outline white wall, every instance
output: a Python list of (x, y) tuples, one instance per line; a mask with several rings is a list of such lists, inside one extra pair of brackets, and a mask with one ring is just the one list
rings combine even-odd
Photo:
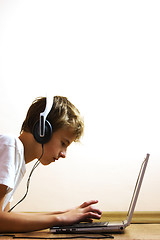
[[(159, 69), (160, 63), (160, 34), (159, 30), (160, 16), (160, 1), (135, 1), (71, 0), (64, 1), (42, 0), (0, 0), (0, 7), (0, 113), (0, 132), (19, 134), (21, 124), (24, 119), (27, 110), (34, 98), (49, 93), (55, 95), (65, 95), (78, 107), (85, 119), (85, 133), (81, 144), (73, 144), (68, 151), (68, 157), (47, 167), (39, 166), (35, 171), (32, 177), (29, 194), (26, 200), (17, 207), (16, 211), (47, 211), (67, 208), (79, 204), (83, 201), (94, 198), (99, 199), (99, 206), (102, 210), (109, 211), (127, 210), (139, 169), (141, 163), (148, 151), (151, 155), (150, 160), (144, 180), (143, 186), (136, 209), (140, 211), (159, 211), (160, 193), (159, 187), (160, 181), (159, 173), (160, 165), (160, 121), (159, 106), (160, 100), (159, 87), (160, 73)], [(30, 163), (27, 167), (27, 174), (15, 195), (14, 202), (18, 201), (24, 194), (27, 177), (34, 163)]]

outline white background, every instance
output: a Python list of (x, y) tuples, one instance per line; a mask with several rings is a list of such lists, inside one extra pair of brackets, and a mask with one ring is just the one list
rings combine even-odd
[[(32, 177), (29, 194), (26, 200), (17, 207), (16, 211), (48, 211), (68, 208), (79, 204), (83, 201), (95, 198), (99, 200), (99, 207), (105, 211), (112, 211), (127, 210), (141, 163), (148, 151), (151, 155), (136, 210), (141, 211), (159, 211), (160, 193), (159, 185), (160, 181), (159, 171), (160, 167), (160, 84), (160, 4), (158, 0), (135, 1), (79, 0), (0, 0), (0, 7), (0, 133), (12, 133), (18, 135), (29, 106), (36, 97), (48, 94), (66, 96), (80, 111), (84, 117), (85, 123), (85, 134), (80, 144), (73, 144), (68, 151), (68, 157), (46, 167), (40, 166), (36, 169)], [(25, 178), (15, 194), (14, 202), (18, 201), (25, 193), (26, 181), (33, 162), (27, 166), (27, 173)]]

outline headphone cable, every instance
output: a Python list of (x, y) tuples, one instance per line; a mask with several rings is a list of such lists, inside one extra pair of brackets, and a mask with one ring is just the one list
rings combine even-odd
[(34, 165), (29, 175), (27, 182), (27, 187), (25, 195), (21, 198), (23, 199), (21, 199), (11, 208), (10, 208), (8, 212), (10, 212), (19, 204), (25, 199), (28, 193), (30, 182), (31, 177), (33, 172), (38, 166), (40, 164), (40, 160), (42, 157), (44, 153), (44, 147), (42, 143), (42, 154), (41, 155)]

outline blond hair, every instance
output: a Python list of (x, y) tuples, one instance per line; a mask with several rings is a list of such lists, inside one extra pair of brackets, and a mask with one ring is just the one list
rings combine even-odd
[[(53, 132), (61, 128), (71, 128), (73, 131), (74, 136), (75, 134), (75, 142), (79, 141), (79, 140), (83, 133), (84, 129), (84, 123), (83, 119), (80, 114), (80, 113), (76, 107), (65, 97), (59, 96), (55, 96), (53, 101), (53, 105), (51, 110), (47, 117), (47, 120), (51, 123)], [(39, 119), (40, 113), (43, 112), (46, 106), (46, 98), (44, 97), (39, 97), (34, 100), (32, 104), (28, 110), (26, 117), (22, 125), (21, 131), (31, 132), (32, 133), (34, 125)]]

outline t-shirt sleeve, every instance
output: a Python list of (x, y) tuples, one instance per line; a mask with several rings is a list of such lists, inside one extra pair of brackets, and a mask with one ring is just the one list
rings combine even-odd
[(9, 146), (1, 144), (0, 145), (0, 184), (2, 184), (8, 186), (8, 190), (12, 190), (14, 186), (15, 168), (14, 160), (15, 154), (15, 148), (13, 146)]

